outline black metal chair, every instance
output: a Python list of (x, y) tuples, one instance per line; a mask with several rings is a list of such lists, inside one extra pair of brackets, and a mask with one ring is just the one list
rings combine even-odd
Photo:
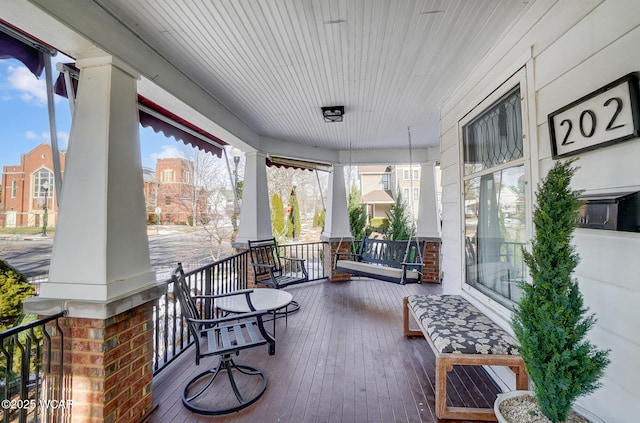
[[(263, 316), (269, 313), (265, 310), (255, 310), (249, 295), (253, 290), (242, 290), (220, 295), (192, 295), (191, 290), (186, 281), (182, 266), (180, 263), (173, 273), (174, 292), (177, 296), (180, 304), (182, 316), (186, 319), (190, 333), (195, 338), (196, 354), (196, 365), (199, 365), (201, 357), (219, 356), (219, 361), (216, 366), (197, 375), (186, 384), (182, 397), (183, 405), (192, 412), (205, 415), (220, 415), (238, 411), (256, 402), (266, 390), (267, 378), (263, 371), (251, 366), (235, 364), (232, 355), (238, 355), (241, 350), (268, 344), (268, 355), (275, 355), (275, 339), (264, 327)], [(235, 295), (244, 295), (251, 312), (218, 318), (202, 318), (207, 307), (214, 311), (215, 299)], [(213, 384), (215, 389), (229, 386), (235, 398), (230, 399), (228, 392), (216, 391), (214, 395), (207, 394), (208, 390)], [(229, 383), (219, 382), (214, 385), (215, 379), (220, 373), (226, 371)], [(206, 341), (206, 351), (200, 344), (203, 337)], [(249, 392), (247, 397), (240, 391), (246, 387)], [(229, 403), (223, 405), (215, 402), (219, 399)], [(237, 383), (237, 377), (243, 377), (243, 383)]]
[[(307, 282), (309, 278), (304, 259), (280, 256), (275, 238), (259, 240), (248, 241), (250, 259), (253, 269), (255, 285), (262, 284), (272, 288), (279, 289), (292, 285)], [(296, 301), (292, 301), (286, 308), (285, 313), (296, 311), (299, 309), (299, 305)]]

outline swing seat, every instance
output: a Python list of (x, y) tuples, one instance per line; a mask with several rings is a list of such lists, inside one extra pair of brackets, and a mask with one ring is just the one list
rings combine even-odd
[(335, 270), (357, 276), (363, 276), (379, 280), (402, 284), (409, 283), (422, 283), (422, 258), (426, 241), (388, 240), (375, 239), (364, 237), (361, 242), (358, 254), (336, 253), (335, 262)]

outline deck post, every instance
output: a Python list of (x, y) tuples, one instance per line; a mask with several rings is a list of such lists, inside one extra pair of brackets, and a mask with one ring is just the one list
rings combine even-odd
[(81, 70), (69, 143), (69, 149), (48, 281), (41, 284), (40, 295), (24, 302), (24, 312), (51, 316), (64, 310), (68, 313), (61, 325), (65, 334), (64, 355), (64, 393), (72, 402), (67, 418), (70, 422), (113, 423), (139, 421), (152, 410), (153, 305), (166, 288), (157, 282), (155, 272), (151, 267), (148, 244), (138, 123), (137, 73), (116, 57), (97, 54), (93, 49), (75, 62)]
[(353, 239), (350, 228), (345, 185), (344, 170), (344, 165), (338, 164), (333, 164), (333, 171), (330, 175), (329, 180), (328, 199), (324, 229), (321, 235), (321, 240), (325, 242), (323, 251), (324, 253), (324, 273), (330, 281), (346, 281), (350, 280), (350, 275), (344, 273), (336, 272), (334, 268), (335, 254), (338, 249), (341, 252), (349, 251)]

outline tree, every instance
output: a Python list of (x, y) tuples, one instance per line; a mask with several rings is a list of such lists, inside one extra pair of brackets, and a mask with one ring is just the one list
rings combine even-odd
[(350, 229), (354, 240), (359, 240), (370, 235), (373, 230), (367, 223), (366, 205), (362, 203), (362, 198), (360, 190), (353, 185), (349, 197), (349, 205), (348, 203)]
[[(230, 241), (235, 238), (237, 211), (232, 190), (236, 174), (230, 175), (226, 162), (210, 153), (194, 149), (185, 148), (185, 156), (190, 157), (190, 162), (193, 167), (193, 192), (198, 192), (198, 196), (205, 195), (204, 200), (195, 201), (196, 197), (192, 197), (193, 204), (203, 203), (207, 206), (193, 216), (199, 216), (194, 221), (201, 229), (209, 247), (210, 255), (213, 261), (221, 259), (225, 251), (231, 251)], [(237, 188), (239, 200), (242, 196), (242, 175), (238, 174)], [(242, 156), (238, 162), (242, 168)]]
[(287, 235), (295, 241), (300, 234), (301, 230), (300, 211), (295, 189), (296, 189), (295, 185), (291, 190), (289, 200), (290, 210), (287, 222)]
[(285, 234), (285, 225), (284, 206), (282, 198), (277, 192), (272, 195), (271, 208), (271, 213), (272, 229), (273, 233), (276, 238), (282, 238)]
[(534, 384), (534, 392), (541, 411), (553, 422), (565, 421), (575, 399), (593, 391), (600, 386), (598, 382), (609, 362), (608, 351), (599, 351), (584, 337), (596, 321), (594, 315), (587, 315), (577, 281), (572, 275), (579, 261), (579, 256), (571, 242), (577, 219), (580, 191), (571, 190), (569, 186), (576, 169), (573, 165), (574, 159), (563, 163), (558, 161), (538, 187), (537, 204), (534, 213), (535, 234), (531, 253), (523, 249), (524, 258), (532, 278), (532, 284), (519, 283), (524, 293), (514, 311), (512, 325), (520, 346), (520, 352), (528, 372)]
[(384, 233), (386, 239), (393, 240), (407, 240), (413, 238), (415, 231), (415, 226), (411, 220), (406, 205), (402, 198), (402, 196), (399, 192), (391, 209), (386, 213), (388, 220), (388, 225)]
[(35, 295), (35, 290), (32, 284), (29, 283), (25, 276), (4, 261), (0, 260), (0, 331), (10, 327), (23, 315), (22, 304), (25, 299)]
[(326, 215), (326, 211), (324, 210), (320, 210), (320, 212), (317, 208), (314, 213), (313, 222), (313, 226), (315, 227), (324, 228), (324, 226)]

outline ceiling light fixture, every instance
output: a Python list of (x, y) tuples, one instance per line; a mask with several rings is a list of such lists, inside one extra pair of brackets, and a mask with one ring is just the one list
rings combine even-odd
[(324, 121), (328, 123), (339, 122), (343, 121), (344, 110), (344, 106), (332, 106), (328, 107), (323, 107), (321, 108), (324, 119)]

